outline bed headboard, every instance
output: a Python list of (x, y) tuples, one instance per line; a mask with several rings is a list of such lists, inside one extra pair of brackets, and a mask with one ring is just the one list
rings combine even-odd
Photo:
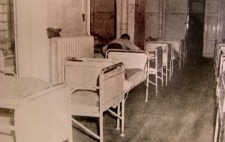
[(77, 58), (77, 60), (71, 60), (69, 59), (65, 61), (64, 74), (65, 72), (64, 77), (65, 83), (71, 88), (78, 88), (84, 86), (98, 86), (99, 80), (99, 76), (103, 68), (106, 68), (117, 64), (117, 62), (108, 59), (86, 58)]
[(91, 36), (75, 36), (73, 37), (59, 37), (50, 39), (50, 81), (52, 85), (58, 84), (63, 82), (63, 65), (65, 58), (70, 57), (86, 57), (93, 58), (94, 56), (94, 38)]
[(147, 64), (148, 59), (149, 55), (148, 52), (144, 51), (137, 51), (127, 50), (115, 49), (112, 49), (108, 50), (106, 54), (106, 58), (112, 59), (123, 63), (125, 67), (125, 69), (138, 68), (144, 70)]
[(160, 42), (156, 41), (152, 42), (146, 42), (144, 48), (144, 50), (149, 51), (156, 51), (154, 50), (158, 47), (162, 47), (163, 50), (167, 50), (166, 49), (169, 44), (167, 43)]
[(181, 41), (169, 40), (159, 40), (159, 42), (164, 43), (170, 43), (175, 50), (179, 53), (180, 52), (182, 47), (181, 48), (182, 44)]

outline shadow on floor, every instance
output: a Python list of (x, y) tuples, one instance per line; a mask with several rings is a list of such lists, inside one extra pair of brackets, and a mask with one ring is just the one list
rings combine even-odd
[[(154, 87), (150, 85), (149, 93), (150, 93), (149, 101), (145, 104), (145, 85), (141, 84), (136, 88), (131, 91), (126, 102), (125, 111), (125, 137), (120, 137), (120, 132), (115, 129), (116, 124), (116, 120), (106, 113), (104, 116), (104, 141), (109, 142), (134, 142), (138, 141), (143, 142), (213, 142), (214, 122), (214, 117), (215, 109), (214, 105), (215, 101), (214, 86), (213, 61), (210, 59), (203, 59), (197, 63), (188, 62), (185, 67), (181, 70), (176, 69), (171, 82), (156, 96), (155, 93)], [(76, 126), (73, 129), (74, 140), (81, 142), (93, 142), (98, 141), (81, 132)], [(83, 123), (87, 126), (97, 131), (97, 120), (90, 119), (84, 119)]]

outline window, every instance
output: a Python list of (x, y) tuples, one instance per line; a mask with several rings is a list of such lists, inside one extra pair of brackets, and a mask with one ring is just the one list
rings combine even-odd
[(0, 0), (0, 48), (8, 54), (13, 51), (15, 47), (14, 42), (14, 19), (13, 4), (13, 0)]

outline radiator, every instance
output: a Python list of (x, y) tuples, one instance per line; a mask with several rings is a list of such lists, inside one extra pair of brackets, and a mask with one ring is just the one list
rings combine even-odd
[(63, 66), (65, 58), (70, 57), (88, 57), (93, 58), (94, 56), (94, 38), (91, 36), (77, 36), (73, 37), (59, 37), (50, 39), (50, 83), (54, 85), (62, 83), (63, 81), (64, 68)]

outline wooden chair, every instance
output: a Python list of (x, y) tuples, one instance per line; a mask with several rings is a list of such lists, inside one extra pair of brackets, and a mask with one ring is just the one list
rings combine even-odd
[[(147, 82), (152, 84), (156, 86), (156, 95), (158, 92), (158, 79), (162, 80), (161, 81), (162, 87), (163, 85), (163, 66), (162, 57), (163, 59), (162, 47), (157, 47), (155, 50), (155, 56), (149, 60), (148, 67), (149, 65), (148, 70), (148, 72), (149, 76), (153, 74), (154, 76), (155, 74), (155, 82), (150, 80), (150, 79), (148, 76)], [(162, 74), (161, 75), (160, 77), (158, 73)]]
[[(103, 112), (108, 111), (113, 115), (117, 117), (117, 127), (118, 129), (121, 121), (121, 136), (124, 136), (124, 101), (123, 88), (124, 72), (124, 68), (122, 63), (112, 64), (114, 65), (109, 65), (104, 61), (110, 61), (107, 59), (94, 59), (86, 60), (81, 59), (74, 61), (65, 61), (65, 75), (64, 73), (65, 82), (72, 90), (72, 121), (76, 124), (82, 128), (89, 134), (93, 137), (103, 142)], [(94, 117), (99, 118), (99, 135), (95, 133), (86, 127), (77, 120), (75, 116)], [(117, 107), (117, 113), (111, 110), (112, 106), (113, 108)]]

